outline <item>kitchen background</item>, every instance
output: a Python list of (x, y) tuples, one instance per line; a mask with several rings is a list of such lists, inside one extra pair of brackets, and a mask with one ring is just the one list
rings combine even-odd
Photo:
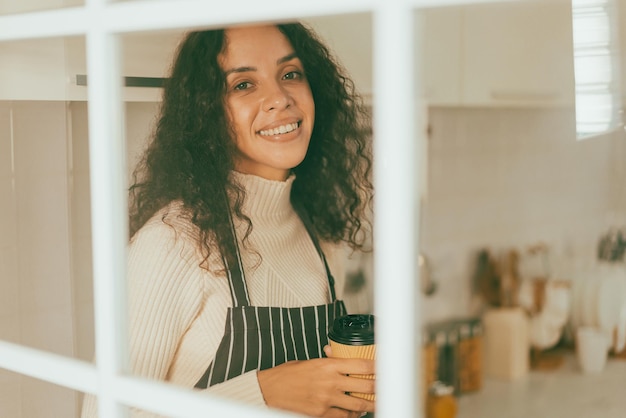
[[(421, 145), (427, 156), (422, 172), (424, 180), (421, 202), (420, 247), (434, 291), (423, 298), (423, 323), (436, 324), (459, 318), (479, 318), (485, 311), (485, 291), (477, 274), (478, 253), (484, 249), (497, 260), (512, 250), (519, 252), (517, 280), (539, 277), (569, 282), (570, 310), (561, 336), (573, 340), (571, 322), (585, 322), (578, 302), (581, 284), (598, 279), (595, 268), (599, 241), (610, 229), (626, 227), (626, 147), (623, 129), (584, 140), (576, 140), (571, 5), (565, 0), (545, 0), (428, 9), (415, 16), (421, 26), (416, 59), (424, 88), (418, 94), (428, 121), (428, 140)], [(93, 299), (91, 279), (87, 87), (77, 85), (75, 75), (85, 74), (85, 39), (78, 37), (0, 43), (0, 268), (0, 339), (90, 361), (93, 355)], [(626, 362), (611, 358), (602, 374), (582, 374), (569, 356), (558, 370), (533, 372), (519, 379), (490, 380), (486, 373), (480, 390), (458, 397), (459, 417), (517, 416), (565, 416), (553, 411), (564, 406), (563, 395), (596, 403), (590, 416), (617, 417), (626, 406), (616, 390)], [(77, 417), (82, 394), (0, 370), (0, 417)], [(372, 82), (371, 25), (369, 14), (311, 18), (311, 22), (334, 47), (366, 98), (370, 99)], [(148, 33), (122, 37), (124, 76), (164, 77), (179, 33)], [(130, 170), (151, 130), (159, 100), (159, 89), (127, 87), (124, 91), (128, 160), (120, 165)], [(366, 281), (347, 300), (355, 312), (371, 310), (371, 255), (358, 254), (349, 261), (353, 285), (361, 272)], [(13, 13), (39, 7), (34, 2), (6, 5), (0, 12)], [(626, 40), (626, 4), (620, 4), (621, 39)], [(529, 396), (538, 399), (542, 409), (528, 413)], [(582, 413), (581, 402), (569, 401), (574, 413)], [(583, 397), (563, 393), (568, 390), (588, 391)], [(558, 390), (528, 391), (533, 386)], [(57, 7), (72, 5), (71, 1), (58, 1)], [(580, 386), (561, 384), (580, 380)], [(594, 386), (601, 397), (588, 392)]]

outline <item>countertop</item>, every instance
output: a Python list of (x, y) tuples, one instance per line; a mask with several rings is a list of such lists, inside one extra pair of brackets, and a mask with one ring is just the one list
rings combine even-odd
[(602, 372), (594, 374), (583, 374), (578, 367), (575, 356), (571, 354), (566, 354), (562, 367), (551, 371), (532, 371), (525, 377), (512, 381), (507, 381), (484, 378), (482, 389), (475, 393), (462, 395), (458, 400), (459, 410), (457, 418), (626, 418), (626, 359), (609, 358), (605, 368)]

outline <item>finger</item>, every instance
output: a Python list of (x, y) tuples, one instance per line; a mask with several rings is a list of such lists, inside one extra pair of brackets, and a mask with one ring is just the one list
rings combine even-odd
[(330, 346), (331, 345), (325, 345), (323, 349), (325, 355), (330, 358), (331, 356), (332, 358), (332, 350)]
[(345, 392), (356, 392), (360, 393), (371, 394), (375, 393), (375, 379), (364, 378), (351, 376), (344, 376), (341, 382), (339, 387)]
[[(347, 418), (360, 417), (360, 413), (358, 413), (351, 411), (347, 411), (343, 409), (339, 408), (331, 408), (322, 416), (325, 418)], [(358, 415), (353, 415), (356, 414)]]
[(339, 408), (331, 408), (322, 416), (325, 418), (360, 418), (366, 416), (368, 412), (347, 411), (343, 409)]
[(362, 374), (366, 375), (371, 374), (375, 374), (375, 361), (367, 359), (344, 359), (334, 358), (333, 361), (336, 362), (337, 371), (342, 374)]
[(358, 418), (365, 417), (367, 414), (367, 412), (357, 412), (353, 411), (349, 413), (348, 417), (351, 418)]
[(333, 404), (337, 407), (348, 411), (369, 412), (375, 412), (375, 402), (365, 399), (353, 396), (346, 394), (342, 394), (334, 400)]

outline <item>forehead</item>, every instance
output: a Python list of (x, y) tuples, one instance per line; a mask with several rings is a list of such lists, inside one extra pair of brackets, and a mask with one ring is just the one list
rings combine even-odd
[(251, 61), (264, 58), (274, 60), (290, 54), (294, 52), (293, 48), (284, 34), (275, 26), (247, 26), (243, 27), (229, 28), (225, 30), (225, 43), (224, 48), (219, 58), (223, 67), (234, 65), (244, 65), (255, 64)]

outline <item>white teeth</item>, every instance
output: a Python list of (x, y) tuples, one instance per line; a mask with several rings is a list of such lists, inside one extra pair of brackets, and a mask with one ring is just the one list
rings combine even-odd
[(288, 133), (298, 128), (298, 123), (291, 123), (293, 124), (288, 124), (279, 126), (279, 127), (267, 130), (263, 130), (259, 131), (259, 134), (263, 136), (271, 136)]

